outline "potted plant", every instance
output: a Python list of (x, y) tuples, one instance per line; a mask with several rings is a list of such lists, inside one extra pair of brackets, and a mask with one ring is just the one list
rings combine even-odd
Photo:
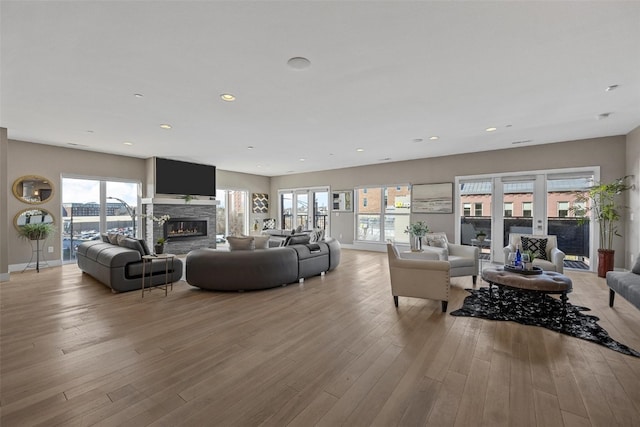
[(430, 231), (426, 223), (422, 221), (418, 221), (418, 222), (411, 224), (407, 226), (404, 232), (413, 236), (415, 240), (415, 244), (412, 246), (418, 251), (422, 251), (422, 238)]
[(155, 244), (154, 246), (154, 250), (155, 254), (163, 254), (164, 250), (164, 244), (166, 243), (166, 239), (162, 237), (161, 237), (157, 239)]
[(610, 183), (597, 183), (586, 190), (587, 191), (577, 193), (575, 201), (579, 203), (584, 203), (584, 207), (574, 208), (576, 215), (581, 217), (577, 223), (582, 224), (589, 220), (588, 214), (592, 213), (599, 226), (599, 237), (600, 247), (598, 250), (598, 277), (606, 277), (606, 272), (613, 270), (615, 253), (613, 247), (614, 236), (621, 236), (618, 231), (618, 222), (622, 219), (621, 212), (624, 207), (620, 195), (624, 192), (630, 190), (633, 186), (627, 182), (630, 176), (625, 176)]
[(487, 235), (486, 234), (483, 230), (480, 230), (476, 235), (476, 239), (481, 242), (483, 242), (486, 238)]
[(50, 223), (34, 223), (32, 224), (27, 224), (20, 226), (18, 232), (19, 236), (27, 240), (44, 240), (51, 234), (55, 231), (55, 227)]
[(36, 270), (39, 274), (40, 241), (45, 239), (51, 234), (55, 232), (55, 227), (50, 223), (31, 223), (23, 225), (18, 228), (18, 233), (20, 237), (26, 240), (32, 241), (36, 241)]

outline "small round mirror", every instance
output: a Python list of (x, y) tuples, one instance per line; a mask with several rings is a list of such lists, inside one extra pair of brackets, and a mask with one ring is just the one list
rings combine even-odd
[(35, 175), (29, 175), (18, 178), (13, 185), (13, 192), (14, 196), (25, 203), (38, 204), (48, 201), (53, 195), (53, 184), (47, 179), (43, 177)]
[(14, 218), (14, 227), (20, 232), (22, 227), (32, 224), (48, 224), (55, 225), (55, 221), (53, 216), (48, 210), (39, 208), (34, 208), (30, 209), (25, 209), (17, 213)]

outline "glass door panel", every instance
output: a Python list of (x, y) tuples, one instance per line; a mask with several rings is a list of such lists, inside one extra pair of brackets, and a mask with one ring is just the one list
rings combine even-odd
[(381, 229), (382, 187), (370, 187), (357, 189), (357, 201), (358, 205), (357, 210), (357, 231), (356, 239), (364, 241), (380, 241)]
[(75, 261), (77, 246), (84, 241), (100, 239), (100, 180), (62, 178), (62, 215), (63, 220), (62, 241), (62, 249), (63, 261)]
[(106, 192), (107, 196), (106, 211), (107, 231), (126, 235), (132, 237), (137, 237), (137, 231), (138, 193), (137, 192), (138, 187), (137, 183), (117, 182), (108, 181), (106, 184)]
[(293, 223), (293, 192), (281, 192), (280, 195), (280, 212), (281, 216), (280, 221), (280, 228), (284, 230), (290, 230), (294, 228)]
[(296, 200), (295, 207), (296, 205), (295, 219), (294, 228), (301, 227), (302, 230), (308, 230), (309, 212), (309, 196), (308, 192), (295, 192)]
[(314, 191), (313, 194), (314, 201), (313, 218), (313, 228), (317, 228), (322, 229), (326, 231), (328, 230), (329, 196), (329, 191)]
[[(492, 219), (491, 215), (492, 203), (493, 184), (491, 179), (463, 182), (460, 183), (460, 204), (461, 208), (460, 229), (460, 242), (464, 245), (470, 245), (475, 244), (475, 240), (479, 232), (484, 232), (486, 239), (491, 240), (492, 234)], [(487, 244), (482, 250), (488, 260), (489, 245)]]
[(590, 270), (590, 223), (578, 220), (585, 208), (584, 204), (575, 201), (576, 196), (579, 192), (586, 191), (593, 181), (593, 173), (586, 176), (580, 176), (552, 177), (547, 180), (547, 202), (548, 234), (557, 236), (558, 248), (565, 253), (565, 263), (572, 268)]
[(534, 180), (510, 181), (503, 183), (503, 204), (502, 217), (504, 229), (503, 247), (509, 244), (509, 234), (514, 233), (531, 234), (539, 234), (538, 231), (534, 232)]

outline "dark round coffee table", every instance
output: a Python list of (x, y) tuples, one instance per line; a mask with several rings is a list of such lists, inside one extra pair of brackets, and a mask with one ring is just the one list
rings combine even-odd
[(499, 295), (501, 295), (503, 287), (525, 291), (536, 292), (542, 294), (560, 294), (560, 298), (563, 304), (562, 315), (566, 317), (566, 304), (568, 300), (567, 294), (572, 291), (572, 282), (570, 278), (560, 273), (548, 271), (544, 271), (540, 274), (531, 275), (508, 271), (501, 267), (495, 268), (487, 268), (482, 271), (482, 278), (489, 283), (490, 294), (492, 294), (492, 285), (497, 285)]

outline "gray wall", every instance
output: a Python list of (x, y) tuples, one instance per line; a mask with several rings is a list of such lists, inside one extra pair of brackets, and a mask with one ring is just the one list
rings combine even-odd
[[(328, 185), (334, 190), (348, 189), (363, 185), (384, 185), (453, 182), (456, 176), (473, 175), (577, 167), (600, 166), (602, 181), (609, 181), (625, 175), (626, 152), (627, 140), (626, 136), (616, 136), (500, 150), (407, 161), (276, 177), (271, 179), (271, 195), (277, 194), (279, 188), (295, 188)], [(428, 215), (412, 215), (412, 220), (425, 220), (431, 229), (446, 232), (450, 239), (454, 240), (454, 230), (456, 219), (454, 214), (432, 214)], [(331, 215), (331, 228), (333, 237), (339, 237), (339, 233), (343, 234), (342, 243), (353, 244), (354, 213), (340, 213), (340, 216)], [(624, 239), (618, 239), (616, 247), (616, 266), (624, 267)]]
[[(37, 206), (50, 211), (55, 217), (56, 225), (60, 227), (61, 185), (62, 174), (110, 179), (126, 179), (142, 182), (143, 197), (148, 197), (149, 185), (153, 173), (149, 166), (150, 160), (75, 149), (6, 139), (6, 129), (2, 129), (3, 140), (0, 144), (0, 177), (3, 184), (0, 193), (0, 273), (7, 272), (10, 265), (26, 264), (31, 256), (30, 244), (19, 238), (13, 226), (14, 215), (21, 210), (31, 206), (16, 199), (11, 193), (10, 189), (16, 179), (24, 175), (39, 175), (50, 179), (54, 188), (53, 197), (47, 202)], [(251, 192), (269, 193), (269, 177), (217, 170), (217, 188), (245, 190)], [(46, 245), (54, 248), (54, 253), (45, 253), (46, 259), (56, 262), (61, 259), (61, 241), (59, 232), (47, 241)], [(252, 214), (250, 219), (267, 217), (268, 214)]]
[(8, 192), (9, 184), (7, 172), (8, 165), (7, 156), (8, 149), (7, 128), (0, 128), (0, 216), (0, 282), (9, 280), (8, 255), (8, 248), (6, 243), (9, 219), (8, 218)]
[(626, 215), (626, 249), (627, 255), (625, 264), (627, 269), (632, 268), (636, 258), (640, 252), (640, 126), (627, 135), (626, 146), (626, 174), (634, 176), (633, 181), (635, 185), (634, 189), (628, 192), (627, 205), (629, 209), (628, 215)]

